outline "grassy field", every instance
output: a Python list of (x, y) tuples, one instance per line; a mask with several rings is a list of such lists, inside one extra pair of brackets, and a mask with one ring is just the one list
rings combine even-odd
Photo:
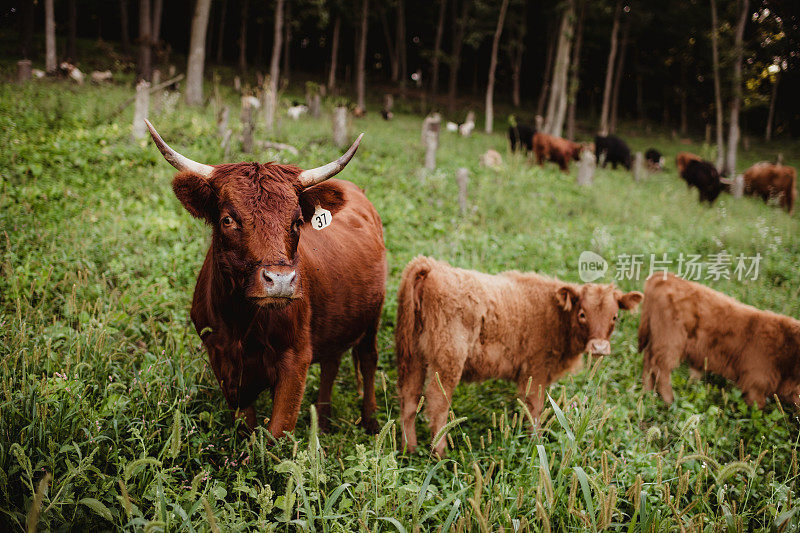
[[(610, 357), (588, 362), (584, 371), (552, 386), (541, 433), (529, 435), (511, 383), (462, 384), (455, 393), (449, 437), (455, 449), (441, 463), (423, 452), (410, 456), (401, 452), (392, 339), (400, 271), (415, 254), (428, 254), (459, 266), (495, 272), (511, 269), (534, 270), (578, 282), (578, 255), (588, 249), (608, 258), (635, 253), (762, 255), (759, 277), (754, 281), (722, 280), (705, 282), (747, 303), (797, 317), (800, 313), (799, 219), (754, 200), (723, 197), (709, 209), (676, 177), (674, 153), (688, 148), (710, 158), (711, 148), (623, 130), (636, 151), (655, 145), (665, 153), (670, 169), (637, 184), (626, 171), (599, 170), (593, 187), (582, 188), (552, 165), (542, 169), (508, 154), (503, 132), (464, 139), (443, 132), (437, 171), (423, 172), (419, 135), (420, 117), (401, 112), (388, 124), (375, 112), (352, 123), (352, 132), (366, 131), (361, 150), (342, 176), (363, 187), (383, 218), (390, 270), (388, 292), (379, 338), (378, 417), (383, 430), (376, 438), (356, 427), (359, 405), (351, 362), (345, 357), (334, 391), (331, 432), (318, 435), (311, 406), (319, 385), (319, 368), (313, 367), (295, 436), (273, 445), (262, 428), (246, 439), (238, 435), (188, 314), (192, 290), (208, 241), (209, 230), (185, 212), (170, 190), (171, 169), (151, 143), (130, 141), (131, 109), (109, 120), (107, 115), (131, 94), (130, 87), (95, 88), (40, 81), (24, 87), (0, 83), (0, 396), (0, 530), (19, 531), (32, 519), (44, 530), (234, 531), (238, 530), (407, 531), (726, 530), (796, 530), (800, 525), (797, 412), (771, 401), (763, 411), (746, 406), (739, 391), (723, 381), (689, 382), (685, 367), (675, 374), (676, 401), (670, 408), (640, 388), (641, 358), (637, 351), (637, 315), (622, 314)], [(150, 116), (167, 141), (190, 157), (208, 163), (223, 162), (215, 132), (216, 103), (194, 110), (167, 98)], [(335, 157), (327, 118), (283, 121), (276, 139), (298, 146), (301, 155), (232, 152), (231, 160), (279, 160), (310, 168)], [(742, 152), (742, 166), (783, 153), (790, 165), (800, 163), (798, 144), (775, 144)], [(469, 214), (459, 215), (454, 172), (460, 165), (470, 169)], [(505, 164), (498, 172), (478, 166), (478, 156), (490, 147), (502, 152)], [(641, 289), (647, 271), (638, 279), (618, 282), (626, 290)], [(259, 416), (268, 416), (271, 404), (266, 393), (258, 402)], [(418, 422), (421, 443), (431, 439), (421, 415)], [(224, 91), (223, 98), (236, 109), (236, 96)]]

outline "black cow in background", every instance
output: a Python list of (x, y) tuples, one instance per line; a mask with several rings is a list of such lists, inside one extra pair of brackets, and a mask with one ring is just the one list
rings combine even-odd
[(690, 188), (695, 186), (699, 192), (700, 201), (706, 201), (711, 205), (725, 188), (725, 184), (720, 180), (720, 176), (716, 167), (711, 163), (707, 161), (691, 160), (686, 165), (683, 171), (680, 175)]
[(632, 162), (631, 152), (627, 144), (620, 138), (614, 135), (602, 136), (595, 136), (595, 153), (598, 161), (602, 161), (602, 167), (611, 162), (613, 168), (616, 169), (618, 164), (623, 165), (626, 169), (631, 170)]
[(533, 150), (533, 137), (536, 132), (535, 128), (528, 125), (518, 124), (515, 126), (510, 126), (508, 130), (508, 134), (511, 145), (511, 151), (515, 152), (518, 144), (527, 154)]
[(651, 171), (658, 171), (663, 170), (664, 166), (664, 159), (662, 155), (659, 151), (654, 148), (649, 148), (645, 153), (645, 160), (646, 164)]

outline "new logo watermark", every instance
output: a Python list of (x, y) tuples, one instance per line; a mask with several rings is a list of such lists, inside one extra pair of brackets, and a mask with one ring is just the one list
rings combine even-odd
[(590, 283), (604, 277), (608, 269), (608, 263), (603, 257), (596, 253), (589, 251), (583, 251), (579, 257), (578, 266), (580, 279), (585, 283)]
[[(655, 274), (661, 274), (665, 277), (670, 272), (690, 281), (710, 280), (714, 281), (735, 279), (739, 281), (754, 281), (758, 279), (762, 257), (759, 252), (754, 256), (739, 254), (735, 256), (723, 251), (719, 253), (713, 253), (705, 257), (698, 254), (688, 254), (680, 253), (671, 255), (666, 253), (658, 254), (631, 254), (623, 253), (616, 256), (614, 279), (619, 280), (640, 281)], [(579, 277), (586, 284), (604, 277), (609, 268), (609, 263), (599, 254), (589, 251), (584, 251), (579, 255), (578, 265)]]

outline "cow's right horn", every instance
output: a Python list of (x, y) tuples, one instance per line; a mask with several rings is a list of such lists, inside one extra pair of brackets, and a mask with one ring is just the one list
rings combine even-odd
[(325, 165), (311, 169), (304, 170), (298, 176), (300, 183), (305, 188), (318, 184), (332, 177), (341, 171), (347, 165), (354, 155), (359, 146), (364, 133), (361, 133), (348, 150), (339, 158)]
[(145, 119), (146, 124), (155, 143), (158, 148), (167, 161), (175, 168), (180, 171), (189, 171), (204, 177), (210, 176), (214, 169), (214, 167), (193, 161), (177, 152), (164, 142), (160, 135), (149, 121)]

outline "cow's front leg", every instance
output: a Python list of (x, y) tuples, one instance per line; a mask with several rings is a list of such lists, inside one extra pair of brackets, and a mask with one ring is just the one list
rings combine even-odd
[(543, 408), (547, 385), (543, 381), (531, 376), (525, 379), (520, 379), (517, 384), (518, 386), (518, 392), (528, 408), (533, 419), (534, 425), (531, 429), (534, 432), (539, 424), (539, 418)]
[(312, 359), (310, 346), (300, 351), (292, 353), (287, 352), (280, 361), (274, 390), (272, 415), (267, 429), (274, 437), (279, 438), (286, 432), (294, 431), (305, 389), (307, 373)]

